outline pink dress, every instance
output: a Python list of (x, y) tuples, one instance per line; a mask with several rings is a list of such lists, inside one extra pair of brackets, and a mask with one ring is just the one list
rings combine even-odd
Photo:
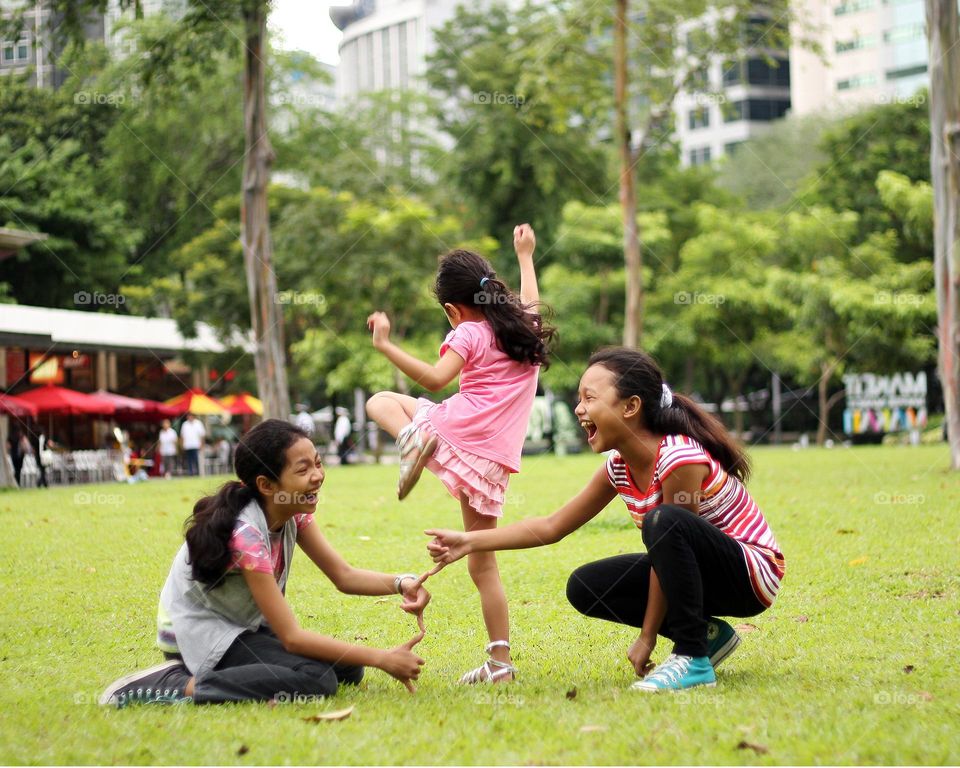
[(500, 517), (509, 475), (519, 471), (521, 452), (536, 391), (539, 366), (514, 361), (499, 349), (491, 326), (484, 322), (462, 322), (449, 333), (440, 348), (441, 357), (450, 349), (466, 361), (460, 375), (459, 392), (438, 404), (421, 397), (413, 422), (425, 435), (437, 435), (437, 449), (425, 466), (441, 480), (455, 499), (465, 494), (474, 510), (483, 515)]

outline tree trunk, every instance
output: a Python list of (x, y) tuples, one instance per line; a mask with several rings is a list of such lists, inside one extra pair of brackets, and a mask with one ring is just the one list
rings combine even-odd
[(829, 398), (827, 393), (831, 378), (839, 362), (839, 358), (828, 362), (821, 363), (821, 376), (818, 382), (818, 426), (816, 442), (820, 446), (825, 444), (828, 428), (828, 421), (831, 405), (836, 402), (838, 398)]
[(619, 197), (621, 205), (626, 276), (626, 305), (623, 340), (625, 346), (638, 347), (642, 334), (643, 300), (642, 270), (642, 258), (637, 220), (637, 208), (634, 173), (635, 156), (633, 152), (628, 119), (628, 65), (627, 48), (628, 0), (616, 0), (614, 35), (615, 53), (615, 100), (616, 120), (615, 129), (619, 146), (620, 162)]
[(938, 314), (938, 367), (944, 399), (952, 469), (960, 469), (960, 34), (956, 0), (926, 0), (926, 15), (929, 40), (931, 152), (931, 178), (934, 195), (934, 267)]
[(246, 43), (244, 85), (245, 154), (243, 175), (242, 218), (242, 241), (251, 315), (251, 325), (255, 341), (254, 356), (259, 394), (264, 406), (264, 418), (289, 419), (290, 409), (286, 372), (282, 311), (276, 300), (277, 285), (272, 263), (272, 246), (267, 195), (270, 169), (275, 156), (267, 133), (265, 86), (266, 27), (267, 1), (261, 0), (248, 5), (244, 13)]

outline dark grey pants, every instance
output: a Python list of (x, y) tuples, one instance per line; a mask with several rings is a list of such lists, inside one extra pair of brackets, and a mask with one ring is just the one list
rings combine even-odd
[(207, 674), (195, 684), (193, 703), (214, 703), (248, 701), (304, 702), (316, 697), (334, 696), (340, 683), (358, 684), (363, 676), (363, 667), (330, 663), (292, 654), (285, 650), (280, 640), (265, 626), (256, 631), (239, 635), (213, 671)]

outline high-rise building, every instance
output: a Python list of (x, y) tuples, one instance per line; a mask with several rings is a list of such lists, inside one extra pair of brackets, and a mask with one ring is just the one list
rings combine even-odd
[[(121, 57), (129, 55), (131, 44), (126, 36), (122, 23), (136, 18), (132, 8), (121, 10), (120, 0), (109, 0), (106, 12), (104, 16), (104, 38), (107, 45), (113, 55)], [(179, 19), (188, 11), (188, 0), (141, 0), (141, 9), (144, 17), (160, 13), (164, 13), (174, 19)]]
[[(20, 13), (21, 29), (19, 36), (7, 35), (18, 39), (0, 39), (0, 76), (15, 74), (28, 74), (30, 83), (38, 88), (58, 88), (66, 81), (70, 73), (57, 63), (65, 45), (54, 33), (59, 25), (59, 17), (45, 0), (0, 0), (0, 15), (9, 20)], [(91, 40), (104, 41), (104, 15), (93, 13), (84, 26), (84, 35)]]
[(679, 93), (674, 103), (675, 131), (681, 151), (681, 163), (686, 166), (709, 163), (734, 152), (740, 144), (766, 129), (771, 122), (784, 116), (791, 107), (790, 94), (792, 69), (786, 52), (769, 47), (771, 20), (760, 13), (748, 19), (742, 56), (730, 59), (712, 58), (706, 68), (698, 73), (692, 88)]
[(344, 34), (339, 46), (340, 62), (337, 71), (337, 94), (339, 99), (348, 99), (362, 93), (388, 89), (422, 89), (426, 87), (420, 78), (424, 75), (426, 58), (434, 49), (433, 31), (451, 18), (463, 0), (355, 0), (351, 5), (332, 7), (330, 13), (331, 20)]
[[(912, 98), (918, 88), (928, 83), (927, 61), (928, 51), (925, 33), (925, 0), (798, 0), (797, 11), (801, 21), (793, 32), (798, 42), (791, 50), (793, 77), (791, 96), (794, 113), (800, 115), (819, 112), (847, 110), (867, 103), (880, 103)], [(822, 48), (822, 56), (799, 42), (803, 37), (810, 38)]]

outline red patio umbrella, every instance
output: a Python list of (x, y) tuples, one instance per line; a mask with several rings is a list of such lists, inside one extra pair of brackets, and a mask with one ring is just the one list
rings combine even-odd
[(37, 408), (33, 403), (15, 396), (0, 394), (0, 414), (10, 415), (16, 418), (35, 417), (39, 414)]
[(139, 420), (155, 421), (164, 418), (172, 418), (179, 415), (179, 411), (175, 408), (153, 400), (129, 397), (110, 392), (106, 390), (97, 390), (93, 396), (113, 403), (116, 409), (114, 416), (131, 420)]
[(112, 402), (98, 397), (55, 385), (48, 384), (20, 394), (19, 398), (32, 404), (39, 414), (62, 415), (112, 415), (117, 409)]

